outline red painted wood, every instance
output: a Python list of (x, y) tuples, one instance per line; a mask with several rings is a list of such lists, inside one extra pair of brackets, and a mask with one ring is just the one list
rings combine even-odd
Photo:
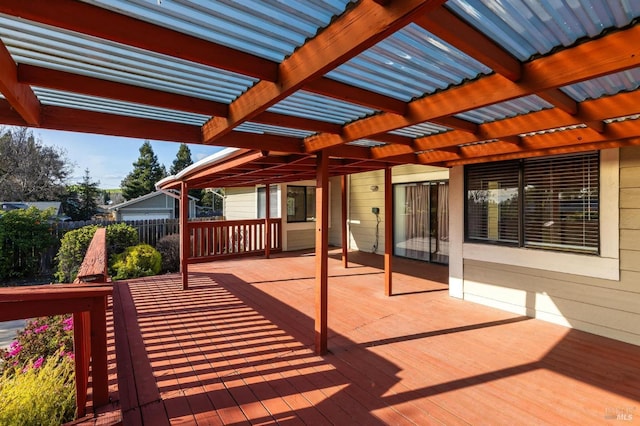
[(329, 197), (328, 161), (329, 157), (325, 152), (319, 151), (317, 155), (316, 202), (316, 212), (315, 261), (316, 265), (315, 278), (315, 350), (316, 354), (325, 354), (327, 351), (328, 329), (328, 270), (327, 266), (328, 258), (328, 215), (329, 209), (328, 205)]
[(347, 213), (347, 176), (343, 175), (341, 178), (341, 237), (342, 253), (341, 255), (344, 269), (348, 267), (348, 233), (347, 222), (348, 218)]
[[(360, 252), (350, 252), (351, 268), (343, 269), (339, 249), (329, 251), (328, 272), (333, 279), (328, 304), (330, 352), (322, 357), (314, 355), (315, 258), (307, 252), (273, 254), (271, 258), (233, 259), (191, 266), (190, 290), (183, 293), (179, 274), (131, 280), (126, 331), (131, 340), (129, 350), (137, 361), (132, 377), (145, 370), (147, 386), (157, 389), (156, 400), (147, 400), (146, 411), (157, 406), (156, 417), (145, 417), (145, 425), (159, 419), (167, 423), (216, 424), (547, 424), (602, 424), (607, 410), (637, 406), (640, 394), (633, 378), (640, 375), (640, 348), (448, 297), (447, 284), (448, 268), (405, 259), (394, 259), (394, 298), (383, 297), (384, 257)], [(116, 339), (116, 346), (124, 344), (122, 339)]]
[(180, 215), (179, 219), (180, 225), (180, 271), (182, 275), (182, 282), (183, 290), (188, 290), (188, 260), (192, 253), (196, 249), (190, 249), (190, 229), (188, 225), (189, 211), (189, 207), (188, 188), (186, 182), (181, 182), (180, 195)]
[(95, 233), (91, 241), (77, 275), (75, 282), (84, 282), (105, 283), (108, 279), (108, 257), (106, 243), (106, 228), (98, 228)]
[(384, 181), (384, 193), (385, 197), (384, 214), (384, 224), (385, 230), (384, 234), (385, 238), (384, 254), (385, 272), (385, 295), (390, 297), (393, 293), (393, 268), (392, 264), (393, 258), (393, 235), (392, 231), (393, 227), (393, 217), (392, 172), (390, 167), (385, 168)]

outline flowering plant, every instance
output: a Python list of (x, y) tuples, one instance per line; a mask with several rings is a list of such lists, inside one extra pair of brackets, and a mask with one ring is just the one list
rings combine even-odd
[(73, 358), (73, 316), (52, 316), (39, 318), (28, 321), (25, 328), (19, 332), (16, 339), (10, 344), (9, 348), (3, 351), (0, 358), (3, 362), (0, 369), (4, 370), (9, 367), (21, 367), (25, 369), (33, 368), (38, 369), (46, 359), (55, 355)]

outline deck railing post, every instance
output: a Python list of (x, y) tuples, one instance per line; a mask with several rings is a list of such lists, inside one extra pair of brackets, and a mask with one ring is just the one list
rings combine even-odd
[(264, 225), (265, 229), (265, 243), (264, 241), (265, 249), (265, 258), (269, 259), (271, 250), (271, 236), (270, 213), (270, 185), (268, 182), (265, 186), (266, 197), (265, 206), (266, 211), (265, 214), (265, 221)]
[(104, 302), (98, 298), (94, 298), (90, 312), (91, 348), (92, 372), (93, 402), (95, 406), (101, 406), (107, 404), (109, 400), (108, 389), (107, 343), (106, 311)]
[(384, 194), (385, 198), (384, 217), (385, 232), (384, 230), (385, 242), (384, 262), (385, 276), (385, 296), (392, 296), (392, 253), (393, 249), (392, 234), (392, 228), (393, 224), (392, 217), (393, 212), (392, 197), (392, 175), (391, 168), (387, 166), (384, 173)]
[(189, 207), (188, 188), (186, 182), (181, 182), (179, 218), (180, 224), (180, 269), (182, 276), (182, 284), (183, 290), (188, 290), (188, 261), (190, 254), (189, 244), (190, 242), (190, 231), (188, 225)]

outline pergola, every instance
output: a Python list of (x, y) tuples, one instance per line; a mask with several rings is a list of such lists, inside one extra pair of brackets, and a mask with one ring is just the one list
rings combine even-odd
[(640, 144), (640, 26), (640, 3), (621, 0), (602, 2), (451, 0), (304, 0), (279, 2), (245, 1), (192, 2), (173, 0), (134, 1), (114, 0), (3, 0), (0, 4), (0, 122), (5, 124), (240, 148), (231, 158), (187, 179), (172, 182), (183, 190), (193, 187), (250, 185), (316, 178), (318, 187), (316, 344), (319, 352), (326, 350), (326, 307), (327, 183), (330, 176), (385, 168), (386, 216), (390, 217), (390, 166), (409, 163), (449, 167), (472, 163), (601, 149)]

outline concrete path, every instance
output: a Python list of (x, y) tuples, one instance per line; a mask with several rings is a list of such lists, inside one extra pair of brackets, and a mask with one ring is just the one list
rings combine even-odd
[(12, 320), (14, 321), (0, 322), (0, 348), (2, 349), (7, 348), (10, 344), (15, 339), (17, 331), (21, 330), (26, 325), (26, 320)]

